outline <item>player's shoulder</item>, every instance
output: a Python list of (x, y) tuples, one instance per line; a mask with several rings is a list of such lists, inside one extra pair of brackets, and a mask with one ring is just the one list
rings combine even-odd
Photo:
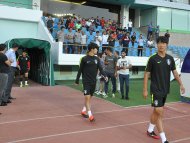
[(99, 57), (95, 56), (93, 57), (98, 60), (99, 60)]
[(173, 59), (173, 57), (171, 55), (167, 54), (166, 53), (166, 58), (169, 59)]
[(155, 53), (149, 57), (149, 61), (151, 59), (153, 59), (157, 57), (157, 53)]
[(88, 56), (86, 55), (82, 57), (81, 56), (80, 61), (84, 61), (88, 59)]

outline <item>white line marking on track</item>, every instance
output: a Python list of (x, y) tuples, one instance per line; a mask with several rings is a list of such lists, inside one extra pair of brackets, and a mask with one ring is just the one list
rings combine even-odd
[(102, 100), (105, 102), (109, 103), (110, 104), (114, 104), (112, 105), (117, 106), (121, 108), (125, 108), (124, 107), (120, 105), (107, 100), (97, 96), (93, 96), (97, 99)]
[[(80, 114), (71, 114), (71, 115), (55, 116), (48, 117), (34, 118), (30, 119), (16, 120), (4, 122), (0, 122), (0, 125), (9, 124), (13, 123), (26, 122), (38, 120), (54, 119), (59, 118), (64, 118), (69, 117), (80, 116)], [(115, 110), (111, 110), (99, 112), (93, 112), (96, 114), (101, 114), (114, 112), (118, 112), (132, 110), (136, 109), (151, 108), (151, 106), (149, 105), (139, 105), (141, 106), (136, 106), (126, 107), (121, 109)], [(171, 103), (169, 103), (166, 105), (171, 104), (176, 104), (180, 102), (177, 102), (173, 103), (175, 102)]]
[(174, 107), (169, 106), (165, 106), (167, 110), (167, 108), (170, 110), (176, 111), (176, 112), (185, 114), (186, 113), (188, 112), (186, 111), (181, 111), (181, 110)]
[(186, 138), (184, 138), (173, 141), (170, 142), (172, 143), (177, 143), (178, 142), (190, 140), (190, 137)]
[[(19, 120), (4, 122), (1, 122), (0, 125), (5, 124), (17, 123), (21, 122), (25, 122), (39, 120), (51, 119), (60, 118), (72, 117), (77, 116), (82, 116), (79, 114), (73, 114), (69, 115), (57, 116), (49, 117), (35, 118), (31, 119)], [(124, 108), (116, 110), (110, 110), (99, 112), (94, 112), (94, 114), (102, 114), (107, 113), (118, 112), (132, 110), (146, 108), (148, 108), (148, 106), (141, 106), (143, 107), (138, 107), (128, 108)]]
[[(150, 121), (140, 121), (142, 122), (138, 122), (132, 123), (124, 124), (113, 126), (111, 126), (100, 128), (86, 130), (82, 130), (71, 132), (66, 132), (58, 134), (54, 134), (45, 136), (42, 136), (30, 138), (18, 140), (7, 142), (8, 143), (16, 143), (29, 141), (34, 140), (49, 138), (54, 137), (69, 135), (82, 133), (89, 132), (104, 130), (116, 128), (130, 126), (141, 124), (147, 123)], [(182, 118), (189, 117), (190, 115), (189, 113), (189, 115), (179, 116), (168, 118), (163, 119), (165, 120), (169, 120)]]

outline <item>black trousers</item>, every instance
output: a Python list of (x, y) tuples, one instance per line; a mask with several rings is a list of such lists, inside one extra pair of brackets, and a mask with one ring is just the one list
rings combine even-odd
[(8, 79), (8, 74), (4, 73), (0, 73), (0, 104), (3, 102), (7, 102), (7, 98), (5, 97), (5, 93), (7, 85)]
[(8, 79), (6, 91), (5, 93), (6, 99), (7, 100), (11, 97), (11, 93), (12, 87), (14, 80), (15, 73), (16, 69), (15, 67), (11, 67), (10, 70), (10, 72), (8, 74)]

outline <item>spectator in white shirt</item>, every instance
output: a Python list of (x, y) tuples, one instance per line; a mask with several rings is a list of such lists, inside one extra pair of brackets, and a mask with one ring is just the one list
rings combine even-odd
[(13, 47), (9, 49), (5, 54), (7, 57), (9, 61), (10, 59), (11, 63), (10, 72), (8, 74), (8, 80), (6, 92), (5, 95), (6, 93), (6, 97), (8, 97), (10, 99), (14, 99), (11, 95), (12, 86), (14, 81), (15, 71), (16, 73), (16, 68), (18, 67), (16, 57), (16, 51), (18, 50), (19, 46), (19, 45), (15, 43), (11, 46)]
[(83, 32), (85, 31), (82, 31), (81, 40), (82, 50), (82, 54), (85, 54), (87, 51), (87, 45), (86, 47), (87, 41), (87, 35)]
[(60, 28), (62, 29), (57, 32), (58, 42), (64, 42), (65, 38), (64, 27), (62, 27)]
[[(129, 100), (129, 94), (128, 96), (129, 90), (129, 70), (132, 66), (130, 59), (127, 58), (126, 55), (125, 51), (122, 51), (121, 56), (121, 57), (117, 62), (117, 69), (119, 72), (119, 74), (120, 88), (122, 99), (126, 98), (124, 99)], [(125, 84), (125, 90), (126, 92), (124, 97), (124, 82)]]
[(133, 21), (132, 23), (131, 18), (128, 23), (128, 30), (131, 35), (133, 25)]
[(141, 55), (142, 57), (142, 52), (144, 44), (144, 40), (142, 35), (141, 33), (138, 41), (138, 56), (140, 56)]
[(86, 30), (89, 31), (89, 27), (91, 26), (92, 22), (91, 23), (90, 18), (86, 23)]
[(65, 40), (66, 34), (64, 32), (65, 28), (63, 27), (60, 28), (62, 29), (57, 32), (58, 42), (62, 42), (63, 44), (63, 53), (66, 53), (67, 50), (65, 44), (66, 44)]
[(82, 39), (81, 29), (77, 29), (79, 30), (75, 33), (74, 37), (75, 41), (75, 50), (77, 54), (77, 50), (79, 55), (80, 54), (82, 49), (81, 44), (81, 37)]
[(95, 42), (99, 47), (101, 46), (102, 38), (103, 37), (99, 35), (99, 31), (96, 31)]
[(147, 42), (147, 46), (150, 50), (150, 55), (154, 54), (152, 52), (152, 48), (154, 48), (155, 44), (154, 46), (154, 42), (152, 37), (151, 35)]
[(68, 46), (67, 53), (72, 54), (74, 54), (74, 45), (73, 47), (74, 43), (74, 35), (72, 31), (72, 28), (70, 28), (68, 34), (67, 32), (67, 37), (66, 35), (68, 42)]
[(103, 54), (105, 50), (108, 46), (108, 38), (109, 36), (107, 32), (105, 31), (104, 30), (102, 37), (102, 52)]

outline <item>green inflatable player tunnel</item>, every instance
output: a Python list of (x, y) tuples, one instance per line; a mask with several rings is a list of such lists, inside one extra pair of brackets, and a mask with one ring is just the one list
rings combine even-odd
[(26, 38), (15, 38), (17, 39), (12, 39), (6, 42), (7, 47), (10, 48), (12, 47), (13, 43), (15, 43), (19, 45), (18, 53), (19, 55), (21, 54), (23, 49), (26, 50), (30, 58), (31, 68), (30, 67), (29, 78), (32, 80), (43, 85), (46, 85), (51, 86), (55, 85), (54, 80), (54, 73), (53, 64), (51, 59), (51, 55), (50, 48), (51, 50), (51, 45), (48, 41), (36, 39)]

